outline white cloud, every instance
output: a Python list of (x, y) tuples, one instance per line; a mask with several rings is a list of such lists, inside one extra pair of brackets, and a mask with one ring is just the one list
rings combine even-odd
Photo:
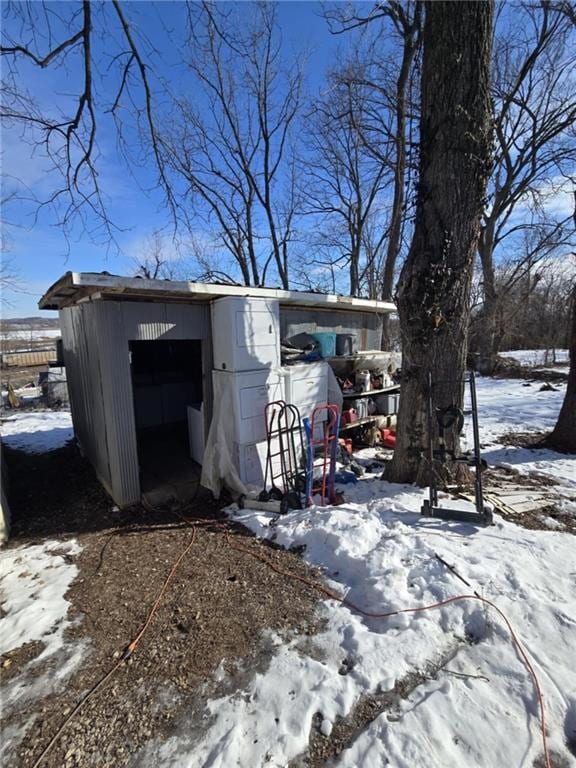
[[(557, 176), (543, 181), (537, 188), (538, 200), (540, 206), (547, 212), (559, 218), (564, 218), (569, 216), (574, 213), (575, 204), (574, 191), (574, 184), (572, 180)], [(516, 213), (519, 214), (533, 207), (533, 198), (531, 193), (525, 194), (516, 207)]]

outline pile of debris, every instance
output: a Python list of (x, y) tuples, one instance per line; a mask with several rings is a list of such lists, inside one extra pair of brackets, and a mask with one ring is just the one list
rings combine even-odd
[[(494, 467), (486, 471), (484, 478), (484, 498), (505, 518), (528, 529), (561, 530), (576, 533), (576, 520), (574, 515), (562, 510), (560, 502), (565, 496), (559, 497), (558, 488), (549, 478), (532, 474), (527, 476), (503, 467)], [(565, 499), (576, 501), (576, 495), (567, 488)]]

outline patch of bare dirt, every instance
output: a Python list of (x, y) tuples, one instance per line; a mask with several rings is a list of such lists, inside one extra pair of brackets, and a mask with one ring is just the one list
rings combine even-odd
[(7, 682), (20, 674), (24, 666), (40, 655), (44, 648), (44, 643), (38, 641), (34, 641), (25, 644), (14, 650), (4, 653), (0, 658), (0, 685), (6, 684)]
[[(41, 764), (47, 768), (97, 765), (101, 768), (121, 767), (130, 763), (136, 752), (152, 738), (171, 736), (185, 723), (188, 731), (200, 735), (207, 727), (206, 701), (226, 690), (243, 689), (256, 671), (265, 669), (274, 651), (269, 632), (286, 636), (315, 634), (321, 624), (316, 612), (319, 592), (293, 578), (281, 576), (259, 560), (231, 548), (218, 521), (222, 518), (216, 506), (206, 499), (185, 513), (215, 522), (197, 527), (195, 542), (177, 570), (148, 629), (137, 648), (99, 692), (85, 704)], [(81, 619), (69, 633), (68, 641), (90, 641), (84, 660), (63, 691), (4, 714), (3, 727), (28, 726), (24, 740), (5, 758), (16, 768), (30, 768), (76, 704), (120, 658), (142, 626), (175, 561), (191, 539), (192, 528), (168, 510), (145, 511), (141, 508), (114, 512), (113, 505), (73, 446), (50, 453), (24, 459), (11, 478), (15, 540), (11, 544), (75, 535), (84, 549), (75, 560), (80, 572), (66, 596), (72, 605), (68, 616)], [(235, 528), (233, 541), (263, 556), (288, 574), (319, 581), (321, 576), (308, 567), (297, 554), (270, 546)], [(66, 482), (54, 482), (55, 477), (66, 478)], [(213, 675), (219, 668), (225, 675)]]
[(510, 432), (505, 434), (498, 438), (498, 441), (504, 445), (515, 447), (522, 447), (532, 449), (538, 449), (544, 447), (543, 442), (549, 432), (541, 431), (533, 432)]
[(491, 375), (495, 378), (513, 378), (536, 382), (550, 382), (563, 383), (568, 380), (568, 373), (562, 371), (558, 371), (547, 369), (542, 369), (521, 365), (508, 360), (506, 365), (501, 366)]
[[(571, 768), (571, 761), (565, 756), (559, 753), (555, 750), (549, 750), (549, 763), (552, 768)], [(543, 753), (534, 760), (533, 768), (547, 768), (547, 764)]]
[[(346, 749), (350, 747), (368, 726), (384, 711), (392, 713), (399, 708), (401, 702), (406, 699), (422, 684), (437, 677), (448, 663), (457, 655), (459, 643), (448, 650), (437, 660), (428, 664), (424, 670), (412, 672), (397, 682), (393, 689), (362, 696), (346, 718), (337, 718), (328, 737), (321, 732), (322, 718), (318, 713), (314, 719), (307, 752), (291, 761), (288, 768), (321, 768), (335, 759)], [(348, 670), (344, 669), (341, 674), (346, 674)]]

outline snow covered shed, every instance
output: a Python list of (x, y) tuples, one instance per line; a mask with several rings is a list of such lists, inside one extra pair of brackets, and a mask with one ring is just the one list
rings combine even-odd
[[(99, 478), (116, 503), (123, 507), (139, 501), (144, 487), (144, 474), (153, 475), (163, 461), (177, 461), (177, 451), (189, 462), (191, 455), (200, 464), (215, 407), (214, 392), (222, 392), (221, 379), (226, 379), (235, 395), (230, 417), (238, 423), (238, 444), (234, 446), (236, 463), (243, 466), (257, 452), (263, 438), (263, 409), (266, 402), (285, 396), (286, 387), (280, 357), (280, 340), (304, 332), (349, 334), (360, 350), (380, 350), (383, 314), (396, 309), (392, 303), (317, 293), (113, 276), (107, 273), (67, 273), (49, 288), (38, 304), (41, 309), (58, 309), (74, 429), (81, 449), (93, 466)], [(319, 389), (308, 366), (306, 385), (314, 388), (316, 400), (326, 391), (325, 376), (321, 377), (325, 390)], [(291, 367), (289, 373), (297, 388), (295, 369)]]

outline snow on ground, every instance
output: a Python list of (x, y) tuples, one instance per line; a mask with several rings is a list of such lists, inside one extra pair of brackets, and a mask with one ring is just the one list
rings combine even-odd
[[(0, 597), (2, 612), (0, 623), (0, 654), (7, 655), (28, 643), (40, 641), (43, 646), (41, 652), (24, 666), (18, 675), (4, 685), (1, 694), (3, 714), (7, 715), (12, 707), (22, 707), (27, 702), (47, 695), (61, 688), (65, 681), (80, 663), (86, 649), (86, 643), (65, 641), (65, 632), (73, 623), (66, 617), (70, 603), (65, 598), (66, 592), (79, 571), (71, 559), (81, 551), (76, 541), (61, 542), (52, 540), (39, 545), (24, 546), (0, 552)], [(20, 740), (23, 734), (22, 730), (12, 730), (3, 738), (0, 754), (16, 739)]]
[(5, 411), (0, 422), (0, 432), (4, 445), (30, 453), (39, 453), (56, 449), (62, 447), (73, 438), (73, 429), (70, 410), (50, 411), (23, 411), (11, 410)]
[[(533, 472), (550, 475), (560, 484), (576, 488), (576, 465), (574, 458), (549, 450), (534, 450), (503, 445), (498, 438), (509, 432), (535, 432), (550, 431), (554, 426), (563, 401), (566, 389), (566, 384), (554, 384), (555, 391), (541, 390), (542, 383), (511, 379), (494, 379), (487, 377), (477, 377), (477, 387), (480, 433), (483, 457), (489, 464), (509, 467), (526, 475)], [(472, 448), (471, 430), (467, 427), (465, 447)]]
[[(457, 768), (532, 767), (543, 750), (534, 682), (514, 647), (506, 625), (492, 608), (476, 599), (461, 599), (441, 607), (384, 618), (364, 616), (360, 610), (379, 613), (425, 606), (475, 591), (504, 611), (527, 652), (537, 674), (544, 696), (549, 747), (565, 761), (557, 765), (576, 766), (576, 760), (565, 744), (576, 736), (576, 560), (573, 536), (556, 530), (530, 531), (496, 517), (496, 525), (480, 529), (469, 524), (422, 519), (419, 512), (426, 490), (386, 483), (371, 474), (353, 486), (342, 486), (346, 501), (340, 507), (312, 508), (280, 516), (232, 507), (228, 513), (258, 535), (284, 546), (304, 546), (304, 559), (322, 569), (330, 587), (349, 602), (323, 599), (320, 610), (327, 623), (316, 637), (272, 638), (278, 648), (266, 671), (256, 675), (244, 690), (208, 703), (206, 719), (193, 730), (185, 720), (175, 736), (150, 742), (135, 759), (135, 764), (180, 768), (265, 768), (283, 768), (306, 749), (318, 712), (322, 734), (329, 735), (338, 717), (347, 717), (361, 696), (389, 691), (419, 670), (429, 677), (368, 724), (333, 764), (339, 768), (388, 765), (398, 768)], [(509, 448), (500, 441), (506, 431), (537, 432), (553, 427), (564, 395), (564, 386), (550, 393), (521, 381), (477, 379), (483, 454), (492, 463), (507, 464), (528, 473), (536, 470), (557, 478), (559, 492), (573, 493), (576, 482), (576, 459), (551, 452)], [(10, 645), (37, 638), (50, 643), (44, 653), (61, 641), (67, 606), (63, 596), (76, 570), (58, 572), (62, 565), (51, 544), (8, 551), (8, 595), (5, 637)], [(44, 430), (43, 448), (60, 444), (60, 430), (72, 436), (68, 412), (17, 413), (2, 425), (8, 443), (36, 451), (40, 443), (32, 436)], [(9, 701), (22, 701), (47, 689), (44, 675), (38, 684), (8, 690)], [(472, 586), (466, 587), (436, 556), (453, 565)], [(78, 647), (64, 665), (65, 671), (81, 657), (84, 647)], [(52, 669), (55, 685), (60, 668)]]
[(0, 653), (4, 654), (32, 641), (41, 640), (46, 645), (38, 660), (51, 656), (60, 648), (66, 623), (64, 619), (70, 604), (63, 597), (78, 572), (77, 566), (70, 562), (70, 558), (80, 553), (80, 548), (75, 541), (62, 542), (48, 541), (40, 545), (25, 546), (0, 552), (0, 586), (4, 615), (1, 621)]
[[(198, 743), (175, 737), (146, 751), (149, 765), (225, 768), (231, 766), (280, 768), (306, 749), (314, 715), (320, 712), (322, 732), (328, 736), (337, 717), (347, 716), (360, 695), (392, 690), (397, 681), (432, 664), (446, 662), (446, 669), (375, 720), (335, 762), (342, 768), (389, 765), (399, 768), (530, 766), (542, 750), (534, 685), (498, 615), (477, 600), (465, 600), (437, 609), (383, 619), (364, 617), (354, 609), (329, 600), (324, 603), (327, 628), (312, 640), (298, 637), (280, 646), (266, 673), (257, 675), (245, 691), (209, 703), (209, 728)], [(530, 653), (545, 695), (550, 747), (571, 759), (563, 743), (576, 711), (576, 671), (573, 660), (576, 613), (574, 539), (564, 533), (528, 531), (498, 519), (495, 526), (479, 530), (470, 525), (421, 520), (419, 511), (424, 492), (371, 479), (345, 489), (349, 501), (338, 508), (314, 508), (288, 514), (272, 524), (273, 516), (248, 510), (234, 511), (232, 516), (260, 536), (271, 538), (283, 546), (305, 545), (305, 560), (324, 569), (331, 588), (365, 611), (383, 612), (431, 604), (475, 589), (504, 610)], [(466, 588), (436, 559), (436, 553), (455, 567), (473, 586)]]
[[(320, 713), (322, 734), (329, 735), (337, 717), (347, 717), (360, 696), (392, 690), (397, 682), (441, 664), (444, 668), (376, 718), (332, 764), (341, 768), (388, 766), (398, 768), (483, 768), (531, 766), (543, 753), (538, 704), (534, 682), (513, 645), (505, 624), (494, 610), (477, 599), (463, 599), (439, 608), (384, 619), (364, 616), (353, 605), (373, 614), (423, 606), (475, 591), (504, 611), (534, 666), (544, 696), (549, 749), (563, 760), (557, 765), (576, 766), (576, 760), (565, 744), (576, 739), (576, 555), (572, 534), (523, 529), (496, 516), (496, 525), (480, 529), (469, 524), (421, 519), (420, 509), (426, 490), (386, 483), (372, 476), (342, 488), (347, 501), (340, 507), (298, 510), (280, 518), (266, 513), (230, 508), (230, 515), (258, 535), (284, 546), (304, 546), (304, 559), (323, 570), (332, 590), (346, 597), (349, 606), (325, 599), (322, 609), (328, 624), (318, 636), (280, 643), (267, 671), (256, 676), (246, 690), (208, 703), (207, 730), (198, 740), (183, 723), (182, 735), (151, 743), (143, 753), (146, 765), (224, 768), (228, 766), (281, 768), (307, 748), (315, 714)], [(576, 482), (576, 457), (504, 447), (497, 440), (507, 431), (538, 431), (553, 427), (564, 392), (542, 392), (535, 386), (525, 388), (522, 381), (478, 379), (481, 437), (490, 461), (547, 473), (564, 483)], [(438, 554), (472, 585), (467, 587), (438, 560)]]
[(547, 355), (547, 350), (511, 350), (498, 353), (503, 357), (514, 358), (523, 365), (534, 366), (550, 365), (553, 359), (558, 363), (569, 362), (569, 353), (567, 349), (558, 349), (554, 351), (554, 359), (552, 356), (553, 351), (549, 350)]
[(20, 330), (0, 331), (0, 340), (15, 341), (36, 341), (46, 339), (53, 339), (62, 337), (60, 329), (18, 329)]
[(567, 366), (544, 367), (538, 367), (538, 371), (543, 371), (556, 373), (560, 373), (569, 374), (570, 366), (566, 365)]

